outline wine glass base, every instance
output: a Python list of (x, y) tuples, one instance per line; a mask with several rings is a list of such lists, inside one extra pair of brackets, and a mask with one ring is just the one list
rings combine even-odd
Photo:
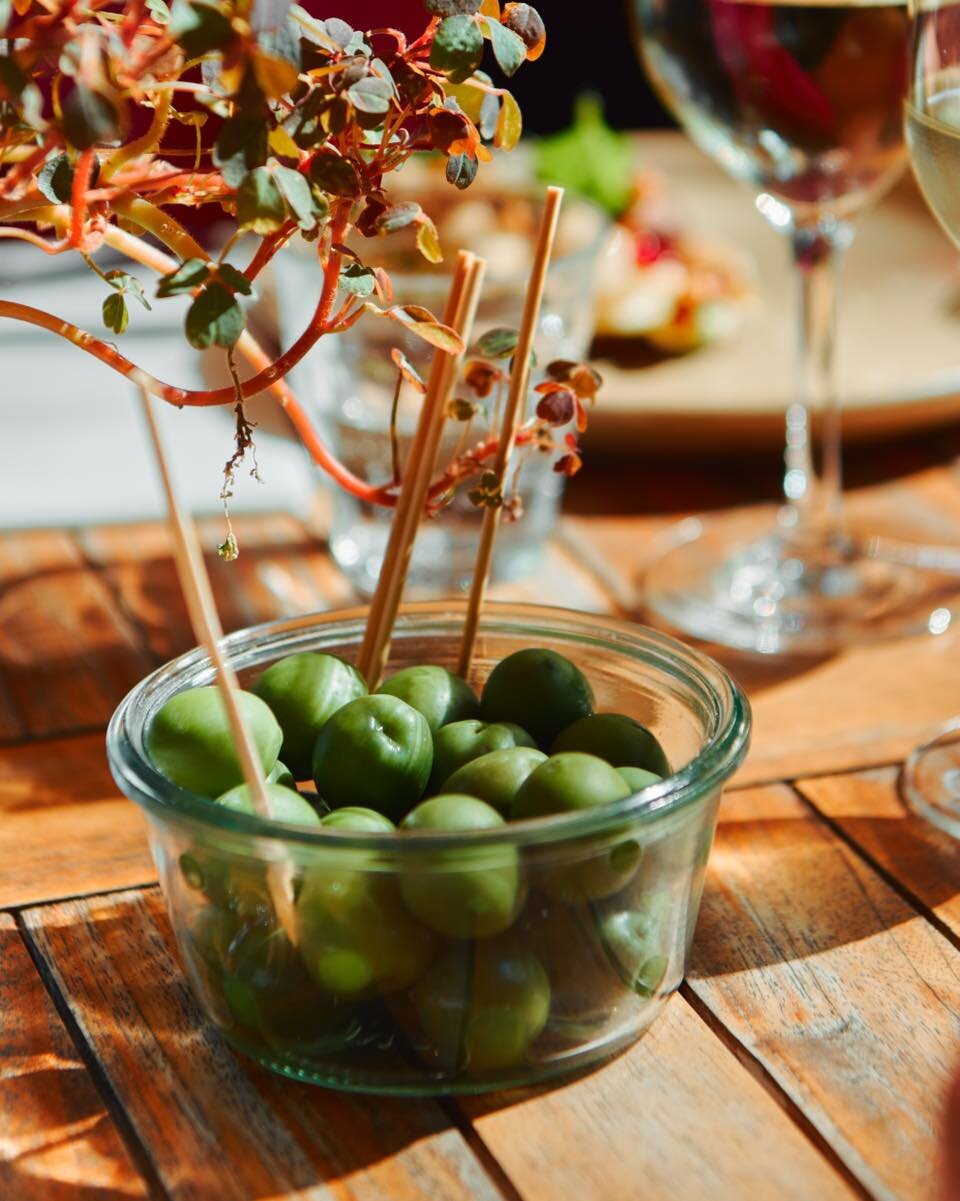
[[(882, 548), (920, 547), (932, 533), (920, 524), (909, 529), (901, 518), (891, 536), (879, 536), (874, 519), (861, 533), (854, 520), (825, 544), (800, 550), (789, 526), (790, 510), (774, 515), (769, 509), (709, 518), (689, 518), (667, 535), (667, 544), (649, 566), (644, 583), (644, 601), (649, 614), (677, 631), (714, 644), (761, 655), (829, 655), (847, 646), (884, 637), (944, 632), (954, 619), (954, 606), (960, 606), (960, 573), (923, 567), (896, 554), (881, 558)], [(936, 529), (935, 542), (943, 542), (942, 529)]]
[(960, 840), (960, 716), (950, 721), (930, 740), (914, 749), (905, 761), (900, 778), (900, 791), (905, 802), (914, 812), (953, 837)]

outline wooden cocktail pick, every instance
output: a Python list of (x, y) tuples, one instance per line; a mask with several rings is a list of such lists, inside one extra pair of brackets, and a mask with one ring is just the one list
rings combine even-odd
[[(426, 392), (413, 442), (407, 458), (402, 485), (376, 590), (371, 602), (365, 634), (357, 666), (372, 691), (377, 687), (388, 655), (394, 624), (405, 584), (412, 550), (423, 511), (446, 417), (446, 411), (462, 356), (438, 349), (434, 353)], [(444, 323), (456, 330), (466, 347), (480, 293), (485, 267), (485, 261), (467, 252), (460, 252), (443, 318)]]
[[(540, 224), (534, 260), (528, 285), (515, 353), (507, 402), (503, 416), (496, 459), (493, 469), (502, 496), (510, 460), (514, 447), (517, 425), (528, 391), (532, 348), (563, 195), (563, 188), (551, 187), (547, 190), (545, 205)], [(499, 505), (485, 509), (461, 643), (458, 671), (463, 678), (467, 677), (471, 667), (479, 623), (492, 561), (494, 544), (500, 521), (502, 509)]]
[[(239, 686), (235, 673), (223, 654), (221, 644), (223, 633), (206, 568), (193, 522), (179, 505), (150, 395), (141, 387), (142, 404), (167, 502), (169, 522), (173, 536), (175, 563), (195, 638), (212, 662), (227, 714), (236, 751), (257, 814), (269, 820), (273, 816), (259, 757), (239, 703)], [(293, 869), (290, 861), (275, 861), (267, 866), (267, 882), (278, 918), (291, 943), (297, 944), (297, 933), (293, 894)]]

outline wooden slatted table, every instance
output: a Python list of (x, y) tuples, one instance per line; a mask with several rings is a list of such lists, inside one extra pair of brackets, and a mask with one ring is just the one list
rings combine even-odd
[[(960, 1063), (960, 848), (905, 812), (896, 792), (897, 763), (924, 732), (960, 708), (959, 634), (892, 642), (813, 663), (736, 667), (751, 693), (756, 719), (754, 750), (725, 799), (688, 980), (641, 1044), (589, 1076), (551, 1089), (449, 1103), (352, 1098), (273, 1077), (232, 1052), (203, 1021), (181, 975), (137, 811), (112, 786), (104, 759), (103, 728), (115, 704), (138, 677), (191, 642), (164, 530), (154, 525), (7, 534), (0, 539), (0, 1197), (5, 1201), (252, 1201), (333, 1200), (622, 1201), (926, 1199), (933, 1197), (939, 1115), (946, 1082)], [(221, 614), (228, 629), (294, 612), (343, 606), (353, 600), (316, 531), (284, 515), (238, 522), (243, 554), (233, 566), (210, 560)], [(634, 615), (638, 573), (663, 518), (583, 516), (565, 519), (538, 580), (500, 593), (530, 600), (557, 596), (584, 610)], [(895, 485), (960, 520), (960, 488), (943, 468)]]

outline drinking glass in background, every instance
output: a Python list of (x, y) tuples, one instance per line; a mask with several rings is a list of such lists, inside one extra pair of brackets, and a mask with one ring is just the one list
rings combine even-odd
[[(358, 241), (356, 248), (366, 263), (388, 267), (396, 303), (421, 305), (440, 315), (450, 283), (449, 266), (458, 248), (473, 250), (487, 259), (487, 271), (474, 329), (475, 338), (496, 327), (518, 328), (542, 201), (522, 168), (500, 168), (500, 184), (475, 184), (464, 194), (432, 181), (408, 163), (404, 184), (437, 222), (447, 261), (431, 269), (408, 237)], [(373, 482), (388, 482), (393, 474), (390, 417), (398, 378), (390, 350), (400, 349), (425, 380), (433, 350), (398, 324), (367, 315), (342, 336), (321, 340), (291, 381), (339, 457), (358, 475)], [(593, 287), (597, 264), (608, 235), (607, 219), (593, 206), (570, 197), (564, 205), (534, 345), (536, 361), (532, 383), (552, 359), (585, 359), (594, 326)], [(521, 519), (502, 523), (493, 564), (493, 579), (518, 579), (535, 572), (555, 523), (565, 477), (552, 469), (553, 457), (533, 451), (523, 459), (516, 487), (524, 508)], [(483, 512), (467, 499), (468, 483), (436, 520), (425, 520), (418, 533), (408, 577), (411, 590), (423, 594), (458, 591), (469, 587)], [(376, 586), (389, 531), (391, 511), (359, 501), (341, 489), (332, 489), (330, 544), (332, 556), (361, 594), (371, 594)], [(277, 259), (276, 276), (280, 324), (286, 334), (297, 334), (304, 318), (301, 298), (315, 291), (316, 268), (311, 246), (299, 243)], [(469, 423), (448, 420), (438, 459), (438, 470), (456, 453), (474, 446), (497, 428), (493, 404)], [(415, 427), (422, 397), (406, 382), (399, 395), (398, 427), (401, 464)], [(465, 388), (453, 395), (474, 398)]]
[[(920, 545), (941, 539), (919, 527), (857, 529), (841, 508), (840, 420), (833, 379), (837, 270), (853, 235), (852, 219), (890, 187), (906, 162), (901, 119), (910, 18), (900, 3), (759, 3), (737, 0), (630, 0), (640, 52), (653, 84), (696, 143), (729, 172), (754, 187), (756, 208), (788, 239), (799, 283), (797, 392), (787, 414), (783, 505), (775, 522), (752, 514), (688, 521), (668, 551), (653, 564), (647, 579), (647, 606), (673, 626), (717, 643), (759, 653), (828, 652), (860, 639), (912, 627), (918, 618), (913, 603), (923, 573), (877, 556), (876, 546)], [(815, 455), (812, 426), (816, 415), (820, 424), (820, 455)], [(897, 338), (901, 330), (877, 330), (877, 338)]]
[[(920, 0), (911, 5), (912, 25), (909, 62), (909, 81), (904, 109), (907, 140), (913, 170), (926, 200), (949, 237), (960, 248), (960, 3), (942, 3)], [(960, 716), (947, 723), (927, 742), (916, 748), (907, 759), (901, 777), (901, 788), (906, 801), (917, 812), (956, 838), (960, 838)]]

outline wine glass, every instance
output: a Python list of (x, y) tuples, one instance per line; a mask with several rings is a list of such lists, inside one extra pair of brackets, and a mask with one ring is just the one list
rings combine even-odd
[[(912, 22), (907, 93), (904, 107), (907, 141), (914, 174), (929, 205), (949, 237), (960, 247), (960, 3), (942, 3), (919, 0), (911, 5)], [(906, 760), (901, 777), (901, 790), (909, 805), (940, 828), (960, 839), (960, 716), (946, 723), (931, 739), (914, 750)]]
[[(690, 519), (681, 524), (646, 576), (646, 604), (670, 625), (712, 642), (759, 654), (825, 653), (878, 633), (900, 633), (918, 623), (917, 597), (925, 591), (920, 570), (877, 554), (877, 546), (897, 547), (942, 541), (933, 531), (903, 526), (861, 529), (841, 508), (840, 420), (833, 379), (837, 273), (858, 213), (893, 184), (906, 162), (901, 116), (910, 23), (905, 5), (897, 2), (759, 3), (748, 0), (629, 0), (639, 49), (652, 83), (696, 143), (733, 175), (753, 185), (756, 207), (789, 241), (799, 287), (797, 397), (787, 410), (783, 505), (774, 520), (767, 512)], [(820, 422), (819, 455), (812, 436), (815, 416)], [(897, 330), (877, 330), (878, 337), (897, 337)]]

